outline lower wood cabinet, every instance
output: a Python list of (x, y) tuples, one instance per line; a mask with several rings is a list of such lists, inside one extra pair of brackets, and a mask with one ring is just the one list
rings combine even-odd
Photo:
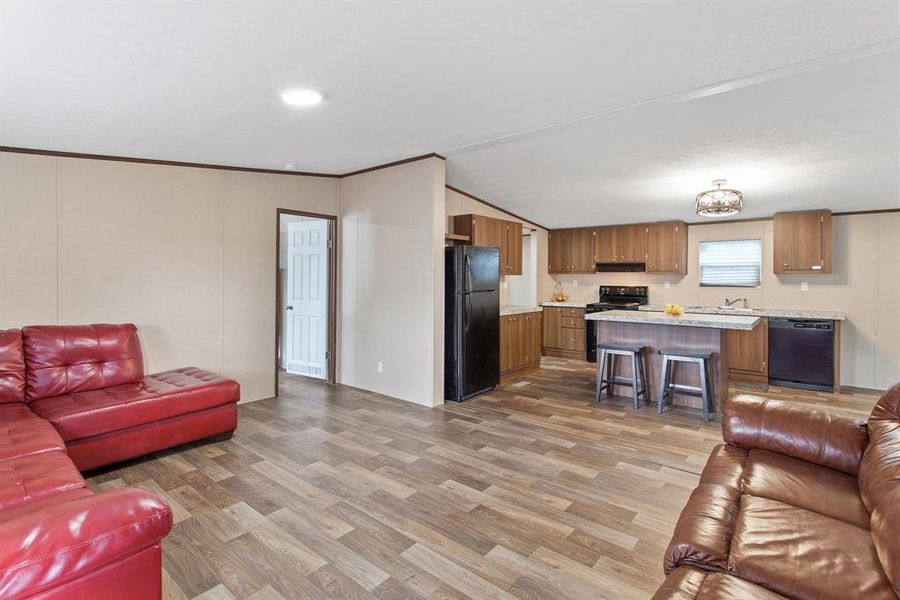
[(557, 307), (543, 307), (543, 340), (542, 353), (547, 356), (579, 359), (584, 360), (586, 356), (585, 333), (585, 310), (581, 308)]
[(501, 378), (507, 378), (511, 375), (538, 367), (540, 363), (541, 351), (541, 312), (534, 312), (500, 316), (500, 372)]
[(727, 354), (727, 364), (730, 380), (763, 383), (768, 383), (768, 318), (763, 318), (757, 327), (750, 331), (732, 330), (727, 330), (726, 336)]

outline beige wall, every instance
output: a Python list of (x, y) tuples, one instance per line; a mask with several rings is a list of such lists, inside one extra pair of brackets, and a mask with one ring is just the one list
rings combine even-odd
[[(447, 188), (445, 194), (446, 231), (453, 233), (453, 216), (461, 214), (477, 214), (507, 220), (521, 220), (506, 213), (451, 189)], [(534, 238), (537, 242), (537, 261), (536, 278), (537, 296), (539, 300), (550, 297), (555, 281), (547, 274), (548, 254), (548, 239), (547, 230), (531, 222), (526, 221), (522, 224), (535, 230)], [(501, 289), (500, 300), (502, 305), (507, 303), (508, 287), (504, 285)], [(500, 280), (507, 280), (513, 276), (502, 276)]]
[(148, 372), (192, 365), (226, 374), (241, 381), (243, 400), (271, 397), (274, 387), (275, 313), (276, 207), (328, 214), (337, 214), (338, 179), (305, 177), (16, 154), (0, 152), (0, 328), (42, 323), (135, 322), (140, 330)]
[[(340, 199), (341, 293), (340, 382), (428, 406), (443, 403), (443, 334), (444, 160), (429, 158), (341, 179)], [(383, 362), (383, 373), (377, 371), (378, 361)]]
[[(574, 300), (594, 301), (601, 283), (627, 285), (649, 285), (650, 303), (674, 302), (684, 305), (721, 305), (725, 297), (747, 297), (754, 307), (834, 310), (846, 312), (848, 319), (842, 326), (842, 384), (859, 387), (885, 389), (900, 377), (900, 213), (882, 214), (842, 216), (833, 218), (833, 273), (828, 275), (776, 276), (772, 268), (773, 225), (771, 220), (754, 222), (693, 225), (689, 227), (689, 272), (684, 278), (640, 273), (607, 273), (585, 276), (555, 276)], [(763, 240), (763, 273), (761, 286), (757, 289), (700, 287), (698, 283), (698, 243), (705, 240), (738, 239), (758, 238)], [(810, 283), (808, 292), (799, 291), (802, 281)]]

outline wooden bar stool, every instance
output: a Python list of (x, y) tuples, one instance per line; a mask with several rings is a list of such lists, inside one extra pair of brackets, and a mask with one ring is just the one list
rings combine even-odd
[[(663, 357), (658, 402), (658, 413), (662, 414), (668, 396), (671, 401), (671, 394), (677, 393), (701, 398), (704, 420), (708, 423), (711, 404), (711, 385), (710, 381), (709, 364), (711, 353), (695, 353), (673, 349), (661, 349), (657, 352)], [(700, 371), (700, 387), (671, 383), (673, 362), (698, 364)]]
[[(595, 396), (596, 401), (600, 400), (601, 393), (605, 388), (608, 396), (612, 396), (612, 385), (622, 385), (631, 387), (634, 406), (637, 410), (640, 406), (639, 398), (642, 394), (649, 404), (652, 400), (648, 397), (642, 347), (638, 346), (626, 346), (606, 344), (598, 344), (597, 348), (600, 352), (598, 357), (597, 378), (597, 384)], [(614, 375), (616, 357), (630, 357), (632, 369), (631, 377), (619, 376)]]

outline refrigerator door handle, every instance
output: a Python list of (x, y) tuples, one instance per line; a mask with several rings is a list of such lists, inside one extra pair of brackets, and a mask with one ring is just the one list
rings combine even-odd
[(465, 282), (465, 291), (471, 291), (471, 276), (470, 259), (468, 253), (464, 251), (464, 260)]
[(463, 294), (464, 298), (463, 307), (463, 330), (468, 332), (469, 326), (469, 318), (471, 295), (468, 293)]

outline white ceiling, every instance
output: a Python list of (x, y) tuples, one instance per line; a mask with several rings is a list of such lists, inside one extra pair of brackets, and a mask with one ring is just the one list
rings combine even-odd
[[(3, 2), (0, 6), (0, 145), (272, 168), (292, 162), (305, 171), (340, 173), (435, 150), (448, 156), (448, 183), (549, 226), (691, 217), (691, 198), (713, 178), (724, 177), (744, 192), (747, 217), (780, 209), (822, 206), (845, 210), (899, 206), (900, 198), (900, 2), (872, 2), (573, 2), (211, 3)], [(327, 101), (311, 110), (283, 106), (278, 92), (294, 85), (324, 90)], [(691, 93), (724, 82), (726, 86)]]

